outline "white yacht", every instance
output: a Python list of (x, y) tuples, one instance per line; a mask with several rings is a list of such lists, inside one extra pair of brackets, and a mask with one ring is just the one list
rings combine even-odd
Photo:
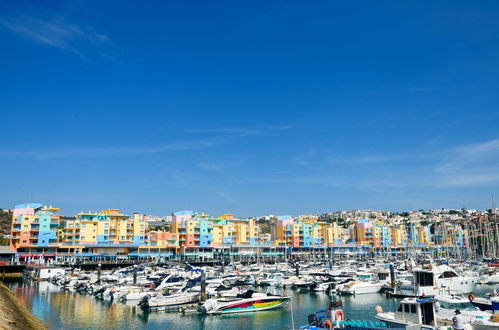
[(338, 293), (343, 294), (352, 295), (363, 294), (378, 293), (381, 289), (383, 287), (383, 283), (379, 282), (354, 281), (353, 281), (345, 283), (338, 286), (337, 291)]
[(435, 266), (430, 270), (417, 270), (413, 272), (414, 281), (412, 285), (400, 285), (395, 288), (394, 296), (414, 297), (433, 296), (443, 293), (452, 294), (467, 294), (472, 292), (479, 281), (479, 277), (476, 275), (460, 275), (452, 268), (446, 265), (441, 265), (439, 266)]
[(378, 281), (374, 281), (371, 273), (364, 272), (360, 272), (355, 276), (356, 280), (352, 281), (342, 284), (337, 287), (337, 292), (341, 294), (353, 295), (362, 294), (379, 293), (382, 287), (383, 287), (384, 283)]

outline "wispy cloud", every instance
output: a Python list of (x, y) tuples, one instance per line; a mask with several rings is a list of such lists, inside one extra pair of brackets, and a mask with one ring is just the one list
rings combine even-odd
[[(411, 152), (367, 154), (361, 155), (349, 154), (327, 150), (310, 150), (295, 157), (293, 164), (313, 175), (298, 175), (294, 177), (288, 173), (278, 180), (283, 183), (312, 184), (321, 184), (325, 186), (345, 186), (367, 191), (383, 191), (393, 189), (419, 188), (424, 189), (436, 188), (441, 189), (446, 189), (470, 187), (484, 187), (499, 184), (499, 138), (477, 143), (459, 145), (449, 148), (422, 148)], [(337, 174), (336, 178), (330, 177), (333, 172)]]
[(481, 185), (499, 182), (499, 139), (484, 141), (484, 142), (462, 145), (448, 151), (443, 159), (439, 163), (433, 170), (441, 177), (443, 186), (462, 186)]
[(20, 16), (0, 17), (0, 25), (14, 33), (20, 36), (44, 45), (64, 50), (74, 54), (83, 59), (87, 59), (87, 55), (85, 55), (85, 50), (90, 47), (99, 49), (110, 43), (108, 36), (96, 32), (91, 28), (84, 28), (78, 25), (68, 23), (65, 18), (59, 17), (48, 19), (41, 19), (29, 16)]
[(347, 155), (344, 153), (336, 152), (329, 150), (310, 150), (306, 152), (298, 155), (294, 157), (295, 165), (308, 166), (313, 164), (330, 165), (357, 165), (381, 163), (394, 163), (413, 162), (418, 160), (434, 158), (434, 154), (419, 152), (407, 153), (385, 154), (380, 153), (376, 154), (354, 155)]
[(153, 146), (140, 146), (118, 147), (93, 147), (71, 148), (64, 148), (30, 151), (18, 151), (0, 150), (0, 154), (15, 156), (29, 156), (45, 158), (74, 156), (89, 157), (102, 156), (127, 155), (151, 154), (196, 149), (209, 148), (217, 145), (216, 141), (206, 140), (200, 140), (198, 141), (173, 143)]
[(186, 133), (199, 134), (207, 134), (230, 135), (246, 136), (253, 135), (257, 135), (273, 133), (279, 131), (287, 130), (293, 127), (290, 125), (283, 126), (268, 126), (257, 128), (205, 128), (191, 129), (185, 130)]
[[(0, 155), (21, 156), (27, 156), (45, 158), (76, 156), (89, 157), (102, 156), (125, 155), (151, 154), (196, 149), (201, 149), (213, 147), (229, 143), (241, 137), (248, 136), (261, 135), (291, 128), (291, 126), (275, 126), (256, 129), (249, 128), (209, 129), (192, 130), (192, 133), (205, 133), (210, 136), (191, 141), (175, 142), (167, 144), (143, 146), (108, 146), (59, 148), (40, 150), (0, 150)], [(219, 165), (208, 163), (199, 163), (198, 167), (209, 170), (222, 170)], [(214, 137), (211, 133), (215, 133)]]
[(210, 162), (199, 162), (197, 165), (197, 167), (201, 169), (210, 171), (219, 172), (223, 171), (225, 168), (222, 166), (221, 165)]
[(270, 182), (282, 184), (289, 184), (310, 185), (317, 185), (333, 187), (339, 187), (348, 184), (343, 178), (326, 175), (315, 175), (300, 174), (296, 175), (287, 175), (285, 176), (268, 178), (267, 180)]

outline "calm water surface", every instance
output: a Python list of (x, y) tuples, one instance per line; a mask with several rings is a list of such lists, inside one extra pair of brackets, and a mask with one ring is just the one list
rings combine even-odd
[[(286, 289), (282, 292), (292, 298), (291, 303), (288, 307), (264, 312), (214, 316), (192, 315), (183, 316), (178, 313), (151, 313), (144, 316), (139, 308), (120, 303), (108, 304), (95, 299), (91, 296), (64, 291), (59, 287), (46, 282), (38, 283), (18, 281), (7, 283), (18, 298), (24, 302), (37, 318), (42, 320), (48, 329), (224, 329), (291, 329), (292, 321), (291, 311), (292, 309), (296, 326), (306, 324), (308, 315), (314, 311), (326, 308), (330, 300), (329, 296), (324, 293), (299, 292), (291, 289)], [(342, 297), (346, 317), (352, 319), (374, 320), (375, 313), (374, 306), (381, 305), (385, 311), (393, 311), (398, 305), (398, 300), (379, 294), (362, 295)], [(479, 286), (476, 291), (480, 293), (493, 290), (488, 286)]]

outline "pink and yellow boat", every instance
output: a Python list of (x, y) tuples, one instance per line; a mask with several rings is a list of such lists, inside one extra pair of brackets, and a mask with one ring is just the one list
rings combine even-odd
[(252, 291), (248, 291), (239, 297), (229, 298), (216, 298), (208, 299), (200, 308), (200, 312), (211, 314), (241, 313), (248, 312), (254, 312), (273, 309), (281, 307), (288, 303), (290, 298), (285, 296), (278, 296), (261, 293), (256, 293)]

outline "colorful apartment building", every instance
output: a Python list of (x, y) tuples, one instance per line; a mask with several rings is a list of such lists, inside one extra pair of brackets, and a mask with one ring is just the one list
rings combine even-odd
[(148, 242), (150, 246), (171, 247), (175, 247), (175, 248), (179, 246), (179, 235), (176, 233), (167, 232), (163, 231), (150, 231), (148, 234)]
[(374, 224), (368, 219), (359, 219), (355, 221), (351, 231), (351, 238), (355, 244), (360, 245), (375, 245), (376, 241), (377, 230), (372, 228), (375, 228)]
[(337, 222), (320, 221), (311, 215), (297, 218), (287, 215), (275, 217), (270, 224), (270, 233), (263, 235), (255, 219), (239, 218), (231, 214), (223, 214), (217, 217), (188, 210), (173, 213), (170, 229), (148, 232), (147, 217), (136, 213), (131, 216), (122, 213), (117, 209), (107, 209), (100, 212), (81, 212), (70, 218), (62, 218), (57, 214), (58, 208), (37, 203), (27, 203), (14, 206), (13, 212), (12, 229), (10, 247), (17, 250), (20, 256), (53, 256), (57, 255), (78, 256), (159, 256), (180, 254), (184, 255), (213, 257), (228, 254), (253, 256), (258, 253), (262, 255), (283, 255), (284, 251), (295, 253), (306, 252), (315, 249), (341, 248), (352, 251), (360, 247), (373, 250), (389, 248), (418, 247), (422, 248), (434, 245), (468, 247), (468, 231), (458, 224), (447, 222), (435, 224), (431, 227), (415, 221), (407, 223), (396, 218), (391, 224), (387, 219), (360, 219), (343, 223), (344, 227), (339, 226)]
[(407, 242), (407, 235), (404, 226), (400, 225), (389, 225), (387, 227), (390, 234), (391, 247), (392, 246), (405, 246)]
[(274, 228), (277, 246), (286, 246), (294, 248), (328, 247), (340, 244), (342, 243), (342, 234), (338, 227), (337, 223), (320, 222), (315, 218), (305, 218), (298, 220), (290, 216), (278, 216), (274, 221)]
[(231, 214), (224, 214), (215, 219), (204, 213), (199, 214), (189, 210), (174, 212), (172, 218), (171, 233), (179, 235), (179, 245), (181, 249), (200, 248), (206, 248), (243, 245), (256, 245), (258, 241), (259, 230), (254, 219), (246, 219), (236, 218)]
[(131, 217), (121, 213), (116, 209), (109, 209), (96, 213), (88, 212), (86, 213), (82, 212), (77, 214), (75, 219), (69, 219), (64, 221), (64, 236), (62, 242), (65, 245), (118, 245), (122, 244), (131, 245), (141, 245), (145, 244), (147, 227), (147, 223), (145, 217), (139, 214), (135, 214)]
[(58, 240), (58, 229), (60, 221), (60, 216), (55, 213), (60, 209), (49, 206), (43, 206), (39, 203), (27, 203), (14, 206), (13, 212), (12, 227), (10, 245), (12, 249), (39, 248), (46, 249), (57, 246)]

